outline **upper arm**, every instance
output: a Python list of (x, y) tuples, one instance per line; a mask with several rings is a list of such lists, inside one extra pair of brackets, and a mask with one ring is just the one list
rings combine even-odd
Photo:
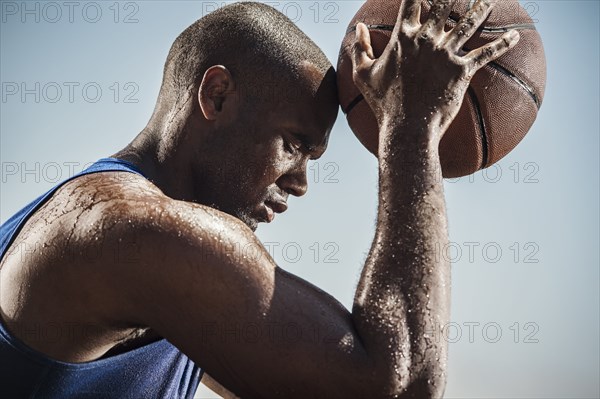
[(134, 230), (140, 243), (140, 261), (119, 270), (130, 314), (128, 318), (152, 328), (179, 348), (198, 365), (231, 391), (243, 397), (347, 397), (350, 392), (354, 397), (376, 377), (354, 327), (350, 313), (335, 299), (307, 282), (280, 269), (253, 233), (236, 219), (209, 208), (180, 204), (180, 209), (163, 216), (159, 227), (145, 226)]

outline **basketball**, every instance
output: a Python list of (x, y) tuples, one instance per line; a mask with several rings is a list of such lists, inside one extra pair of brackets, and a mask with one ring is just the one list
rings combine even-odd
[[(543, 100), (546, 80), (546, 63), (542, 42), (533, 22), (525, 9), (515, 0), (500, 0), (486, 20), (462, 49), (467, 52), (493, 41), (510, 29), (517, 29), (521, 36), (517, 45), (502, 56), (479, 70), (472, 79), (459, 112), (440, 142), (439, 150), (443, 176), (449, 178), (465, 176), (492, 165), (508, 154), (525, 136), (534, 122)], [(353, 81), (352, 48), (355, 41), (355, 30), (358, 22), (367, 24), (375, 57), (379, 57), (383, 52), (393, 31), (397, 19), (401, 1), (379, 0), (368, 0), (355, 15), (349, 25), (342, 43), (338, 63), (338, 86), (340, 103), (352, 130), (363, 145), (376, 156), (378, 148), (378, 127), (374, 115)], [(446, 26), (446, 31), (452, 29), (469, 8), (471, 0), (458, 0), (454, 5)], [(426, 19), (431, 7), (430, 0), (421, 0), (421, 22)]]

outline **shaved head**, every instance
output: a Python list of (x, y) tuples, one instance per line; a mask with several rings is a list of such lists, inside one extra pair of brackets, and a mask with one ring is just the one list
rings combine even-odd
[(319, 84), (326, 77), (335, 88), (335, 76), (332, 72), (332, 65), (316, 44), (307, 36), (287, 17), (270, 6), (254, 2), (243, 2), (225, 6), (209, 14), (195, 22), (180, 34), (171, 47), (165, 66), (160, 98), (171, 103), (179, 103), (191, 92), (197, 89), (207, 69), (215, 65), (223, 65), (230, 71), (239, 91), (253, 104), (262, 103), (266, 101), (280, 101), (282, 96), (293, 102), (298, 96), (298, 90), (306, 89), (316, 92), (318, 87), (310, 87), (307, 77), (316, 78)]

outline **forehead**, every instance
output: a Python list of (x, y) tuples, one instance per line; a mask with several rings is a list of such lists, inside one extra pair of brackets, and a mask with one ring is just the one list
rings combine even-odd
[(321, 71), (311, 63), (303, 62), (300, 66), (300, 81), (287, 84), (287, 88), (283, 91), (283, 95), (277, 96), (276, 100), (271, 108), (272, 121), (277, 123), (295, 128), (298, 132), (308, 136), (314, 146), (326, 146), (329, 135), (337, 116), (338, 108), (337, 92), (334, 68), (328, 71)]
[(313, 95), (317, 94), (324, 81), (327, 77), (327, 72), (321, 71), (318, 67), (308, 60), (303, 60), (298, 67), (299, 73), (303, 80), (302, 84), (305, 85), (306, 90)]

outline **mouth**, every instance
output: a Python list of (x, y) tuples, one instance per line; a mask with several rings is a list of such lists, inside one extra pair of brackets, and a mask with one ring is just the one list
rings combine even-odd
[(264, 214), (265, 220), (268, 224), (273, 221), (276, 213), (282, 213), (286, 211), (288, 207), (286, 203), (281, 201), (265, 201), (264, 206)]

